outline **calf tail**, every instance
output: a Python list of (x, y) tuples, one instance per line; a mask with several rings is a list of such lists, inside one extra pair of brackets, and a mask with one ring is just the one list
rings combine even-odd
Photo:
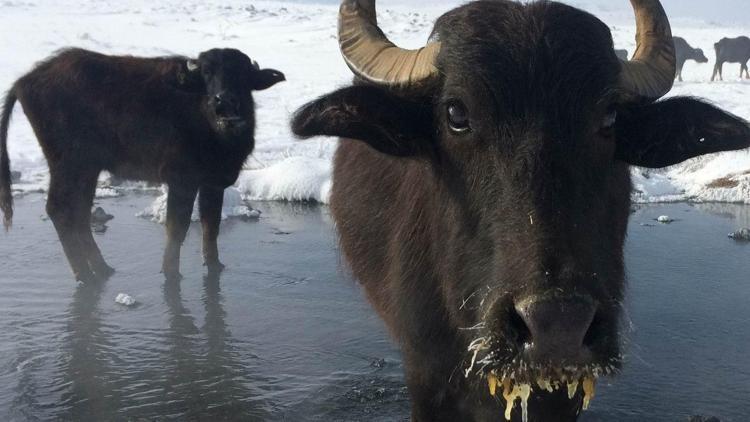
[(0, 208), (4, 213), (3, 224), (6, 232), (11, 225), (13, 214), (13, 200), (11, 186), (10, 162), (7, 147), (7, 138), (11, 114), (15, 103), (17, 99), (15, 91), (15, 86), (6, 95), (0, 117)]

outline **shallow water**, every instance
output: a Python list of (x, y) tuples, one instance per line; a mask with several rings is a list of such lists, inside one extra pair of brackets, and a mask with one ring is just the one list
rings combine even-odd
[[(181, 284), (165, 284), (158, 270), (164, 239), (162, 227), (133, 216), (154, 198), (134, 197), (101, 200), (101, 205), (116, 217), (96, 240), (118, 273), (102, 286), (77, 286), (72, 281), (51, 223), (43, 219), (44, 197), (33, 195), (18, 200), (14, 229), (0, 241), (0, 420), (215, 420), (230, 419), (253, 420), (390, 421), (408, 419), (408, 404), (399, 353), (344, 268), (336, 248), (333, 225), (326, 207), (275, 203), (255, 203), (264, 212), (259, 222), (228, 221), (223, 224), (220, 245), (227, 268), (220, 280), (205, 279), (200, 257), (199, 226), (192, 226), (183, 254)], [(584, 413), (582, 421), (685, 421), (690, 414), (716, 415), (724, 421), (746, 421), (750, 408), (750, 244), (737, 244), (725, 235), (740, 226), (750, 226), (750, 206), (677, 204), (644, 207), (633, 215), (627, 249), (630, 283), (628, 299), (627, 360), (622, 376), (602, 383), (591, 411)], [(127, 308), (113, 301), (120, 291), (136, 298), (138, 306)], [(678, 220), (663, 226), (652, 220), (665, 213)]]

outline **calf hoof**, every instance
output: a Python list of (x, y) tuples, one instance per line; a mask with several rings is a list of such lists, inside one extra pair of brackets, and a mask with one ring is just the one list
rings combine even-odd
[(108, 279), (115, 273), (115, 269), (106, 264), (105, 264), (98, 266), (94, 267), (94, 271), (97, 276), (104, 280)]
[(204, 264), (207, 268), (209, 276), (210, 275), (217, 275), (219, 274), (225, 269), (225, 265), (220, 262), (219, 260), (212, 262), (208, 262)]
[(163, 270), (162, 272), (164, 275), (166, 281), (171, 282), (177, 282), (182, 280), (183, 278), (182, 274), (177, 270)]
[(91, 284), (99, 282), (99, 278), (90, 270), (86, 270), (84, 271), (79, 271), (74, 273), (75, 279), (86, 284)]

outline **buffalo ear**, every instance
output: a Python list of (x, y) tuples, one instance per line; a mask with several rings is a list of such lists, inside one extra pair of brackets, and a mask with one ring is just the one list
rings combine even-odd
[(265, 90), (278, 83), (286, 80), (285, 76), (282, 72), (272, 69), (262, 69), (264, 70), (259, 70), (253, 73), (252, 85), (252, 89), (256, 91)]
[(626, 108), (620, 114), (616, 125), (617, 143), (615, 158), (636, 166), (655, 168), (667, 167), (701, 155), (725, 151), (737, 150), (750, 147), (750, 127), (746, 121), (709, 104), (689, 97), (676, 97), (651, 104)]
[(344, 88), (322, 97), (300, 108), (295, 114), (292, 120), (292, 132), (303, 139), (315, 136), (331, 136), (362, 141), (381, 153), (397, 156), (413, 156), (424, 152), (429, 144), (429, 131), (425, 129), (431, 127), (431, 113), (426, 107), (410, 100), (398, 97), (391, 93), (378, 87), (361, 85)]
[(185, 60), (177, 66), (174, 86), (179, 90), (194, 93), (201, 93), (205, 92), (205, 86), (203, 79), (197, 69), (197, 62), (194, 60)]

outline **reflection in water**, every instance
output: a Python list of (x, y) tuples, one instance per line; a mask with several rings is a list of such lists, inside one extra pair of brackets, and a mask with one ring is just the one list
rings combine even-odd
[(267, 419), (267, 412), (258, 392), (253, 392), (246, 384), (243, 364), (239, 362), (234, 343), (225, 321), (226, 314), (223, 308), (223, 300), (220, 289), (220, 276), (204, 277), (204, 288), (203, 303), (206, 314), (203, 330), (198, 330), (194, 319), (182, 303), (180, 282), (164, 282), (164, 297), (170, 317), (167, 338), (169, 342), (168, 358), (163, 361), (171, 363), (165, 388), (166, 403), (177, 403), (176, 408), (170, 410), (169, 414), (193, 419), (197, 418), (259, 420)]
[(69, 311), (68, 336), (66, 340), (67, 362), (63, 365), (70, 387), (61, 395), (64, 406), (61, 410), (63, 419), (82, 420), (96, 414), (100, 420), (113, 419), (120, 406), (117, 393), (112, 390), (113, 386), (111, 380), (114, 375), (111, 366), (117, 358), (109, 354), (114, 348), (109, 336), (103, 329), (99, 306), (104, 285), (99, 283), (78, 285)]
[(713, 203), (701, 203), (694, 206), (699, 210), (703, 212), (734, 220), (733, 223), (737, 229), (744, 228), (750, 228), (750, 206), (739, 204)]
[[(152, 335), (161, 345), (156, 345), (145, 332), (134, 331), (117, 336), (118, 328), (104, 324), (100, 305), (104, 284), (79, 286), (69, 307), (69, 315), (59, 371), (50, 382), (55, 385), (42, 387), (59, 391), (60, 399), (50, 403), (34, 403), (39, 383), (44, 382), (32, 372), (24, 371), (17, 390), (25, 392), (14, 399), (14, 408), (47, 408), (60, 420), (116, 420), (126, 418), (175, 418), (189, 420), (207, 419), (216, 420), (269, 420), (268, 407), (259, 390), (253, 391), (253, 385), (268, 384), (260, 377), (250, 377), (246, 372), (249, 362), (240, 360), (236, 345), (226, 323), (219, 277), (205, 277), (202, 302), (205, 309), (205, 321), (201, 329), (197, 327), (196, 320), (182, 302), (180, 282), (166, 282), (162, 288), (168, 319), (166, 331), (160, 330)], [(120, 339), (128, 346), (135, 343), (135, 348), (122, 346)]]

